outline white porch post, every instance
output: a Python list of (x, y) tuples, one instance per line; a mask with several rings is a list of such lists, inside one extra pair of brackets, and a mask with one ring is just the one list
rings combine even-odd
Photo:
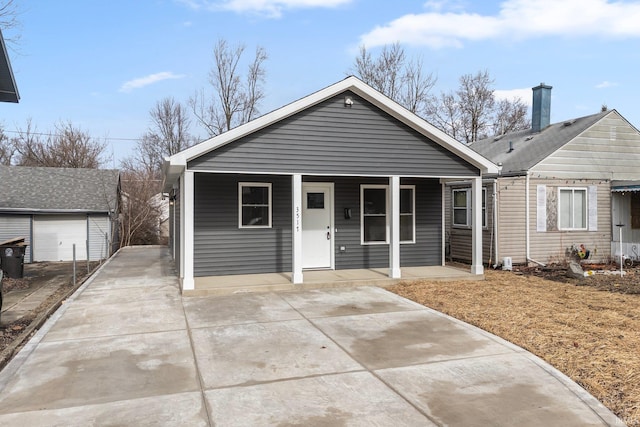
[(181, 252), (182, 260), (181, 264), (182, 278), (182, 290), (193, 290), (195, 286), (194, 279), (194, 172), (186, 170), (184, 174), (184, 178), (181, 182), (181, 221), (183, 225), (181, 236), (182, 236), (182, 248)]
[(472, 180), (472, 258), (471, 273), (473, 274), (480, 275), (484, 273), (483, 267), (482, 244), (482, 177), (477, 177)]
[(292, 282), (295, 284), (299, 284), (303, 283), (302, 263), (302, 182), (302, 177), (299, 173), (292, 176)]
[(401, 278), (400, 259), (400, 176), (391, 176), (389, 179), (390, 205), (390, 227), (389, 260), (390, 264), (389, 275), (390, 278)]

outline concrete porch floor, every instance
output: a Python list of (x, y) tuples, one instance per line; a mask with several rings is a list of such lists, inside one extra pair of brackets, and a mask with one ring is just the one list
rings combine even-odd
[(405, 267), (401, 269), (402, 277), (398, 279), (388, 278), (388, 268), (335, 270), (315, 270), (303, 271), (304, 283), (294, 285), (291, 281), (291, 272), (278, 273), (195, 277), (195, 290), (184, 290), (182, 295), (189, 296), (223, 295), (250, 292), (262, 292), (292, 290), (301, 290), (361, 286), (365, 285), (386, 287), (402, 281), (421, 280), (447, 281), (458, 280), (484, 280), (484, 275), (474, 275), (465, 270), (449, 266), (422, 266), (418, 267)]

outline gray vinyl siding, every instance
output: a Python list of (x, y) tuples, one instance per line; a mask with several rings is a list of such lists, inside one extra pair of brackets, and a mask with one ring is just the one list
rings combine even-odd
[[(317, 178), (305, 177), (305, 182), (317, 181), (334, 183), (335, 199), (335, 269), (385, 268), (389, 266), (389, 244), (361, 245), (360, 189), (362, 184), (378, 185), (388, 185), (388, 179), (348, 177), (334, 178)], [(415, 185), (416, 243), (400, 244), (400, 257), (401, 267), (412, 266), (441, 265), (441, 188), (437, 179), (401, 179), (401, 185)], [(344, 219), (344, 208), (351, 208), (352, 214), (351, 219)], [(345, 250), (341, 251), (342, 246)]]
[(88, 230), (89, 252), (89, 260), (94, 261), (108, 258), (109, 256), (110, 227), (110, 221), (108, 215), (88, 215)]
[(441, 220), (442, 206), (441, 185), (438, 180), (402, 179), (400, 185), (416, 185), (415, 206), (416, 244), (400, 244), (401, 266), (429, 266), (442, 264), (442, 224)]
[(25, 242), (28, 246), (25, 255), (24, 262), (31, 262), (32, 258), (31, 252), (32, 248), (31, 241), (32, 219), (31, 215), (10, 215), (2, 214), (0, 217), (0, 241), (4, 241), (10, 239), (18, 237), (25, 237)]
[[(391, 175), (443, 177), (454, 176), (469, 177), (478, 176), (479, 172), (477, 168), (351, 92), (347, 92), (336, 96), (224, 146), (214, 150), (188, 162), (188, 169), (199, 171), (256, 172), (292, 174), (387, 176)], [(353, 97), (354, 105), (350, 108), (344, 108), (344, 98), (346, 94)]]
[[(194, 224), (194, 277), (222, 275), (263, 273), (291, 271), (291, 245), (292, 219), (291, 176), (250, 176), (195, 173)], [(272, 228), (240, 229), (238, 225), (238, 182), (270, 182), (272, 186)]]

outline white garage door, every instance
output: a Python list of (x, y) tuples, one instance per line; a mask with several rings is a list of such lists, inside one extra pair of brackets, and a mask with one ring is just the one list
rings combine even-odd
[(76, 260), (86, 260), (87, 221), (85, 215), (72, 216), (60, 215), (43, 215), (41, 216), (34, 216), (33, 229), (33, 255), (34, 261), (69, 261), (73, 260), (73, 245), (75, 242), (76, 248)]

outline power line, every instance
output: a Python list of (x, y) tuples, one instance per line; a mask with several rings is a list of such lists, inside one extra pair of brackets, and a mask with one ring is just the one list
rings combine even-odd
[[(29, 132), (13, 130), (9, 130), (3, 129), (2, 131), (6, 133), (22, 134), (26, 134), (39, 136), (60, 137), (65, 136), (57, 133), (33, 132)], [(121, 141), (138, 141), (142, 138), (130, 138), (108, 137), (95, 137), (91, 136), (91, 138), (110, 140)]]

